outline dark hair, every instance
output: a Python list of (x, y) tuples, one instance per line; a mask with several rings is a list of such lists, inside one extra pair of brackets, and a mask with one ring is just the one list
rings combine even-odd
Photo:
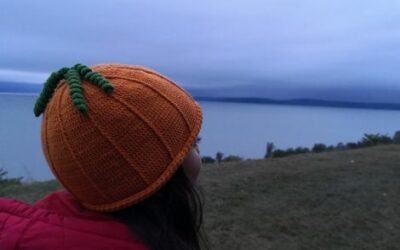
[(202, 200), (199, 192), (186, 176), (182, 168), (181, 166), (171, 178), (160, 190), (149, 198), (139, 203), (127, 208), (111, 213), (115, 218), (127, 225), (137, 238), (148, 246), (153, 250), (197, 250), (201, 249), (200, 242), (203, 241), (204, 247), (207, 247), (203, 234), (201, 232), (201, 228), (203, 217), (202, 204)]

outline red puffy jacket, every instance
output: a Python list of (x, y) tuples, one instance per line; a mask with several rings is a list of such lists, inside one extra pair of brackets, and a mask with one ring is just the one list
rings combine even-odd
[(12, 199), (0, 198), (0, 250), (22, 250), (26, 249), (33, 250), (65, 250), (91, 249), (102, 250), (108, 249), (117, 250), (127, 249), (138, 250), (147, 250), (148, 248), (137, 240), (125, 226), (107, 215), (90, 211), (82, 207), (68, 191), (59, 191), (51, 194), (33, 205), (31, 205)]

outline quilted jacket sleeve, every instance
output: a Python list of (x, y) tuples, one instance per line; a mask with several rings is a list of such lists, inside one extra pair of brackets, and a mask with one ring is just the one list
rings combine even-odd
[(123, 226), (112, 220), (96, 219), (86, 219), (69, 215), (65, 216), (56, 212), (38, 208), (22, 202), (10, 199), (0, 198), (0, 250), (45, 250), (49, 249), (54, 250), (78, 250), (82, 249), (91, 250), (104, 250), (108, 249), (117, 250), (147, 250), (148, 248), (130, 236), (130, 235)]
[(19, 240), (24, 233), (27, 228), (32, 224), (32, 220), (27, 217), (17, 215), (26, 212), (30, 209), (22, 203), (15, 200), (0, 198), (0, 250), (12, 250), (17, 249), (17, 245)]

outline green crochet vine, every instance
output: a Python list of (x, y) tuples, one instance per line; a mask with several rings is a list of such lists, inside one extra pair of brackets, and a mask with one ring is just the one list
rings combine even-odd
[(103, 77), (100, 73), (92, 71), (89, 67), (81, 64), (77, 64), (71, 68), (63, 68), (51, 74), (45, 83), (44, 87), (35, 104), (34, 109), (34, 113), (36, 117), (40, 116), (44, 111), (47, 105), (54, 93), (56, 88), (60, 81), (64, 79), (67, 80), (69, 87), (69, 93), (71, 97), (73, 103), (76, 108), (82, 113), (86, 114), (88, 110), (86, 102), (84, 96), (84, 91), (82, 87), (81, 80), (82, 79), (86, 80), (91, 83), (97, 86), (107, 93), (111, 93), (114, 89), (108, 80)]

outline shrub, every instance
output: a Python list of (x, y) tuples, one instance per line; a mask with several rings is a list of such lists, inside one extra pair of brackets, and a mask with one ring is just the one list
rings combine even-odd
[(274, 150), (273, 153), (273, 157), (280, 158), (280, 157), (284, 157), (288, 156), (287, 152), (284, 150), (276, 149), (278, 150)]
[(331, 145), (327, 147), (327, 151), (331, 151), (335, 150), (335, 146)]
[(293, 148), (289, 148), (286, 150), (286, 154), (288, 155), (292, 155), (295, 154), (295, 150)]
[(233, 155), (230, 155), (226, 157), (223, 159), (223, 161), (228, 162), (233, 162), (242, 161), (243, 159), (241, 157)]
[(304, 147), (298, 147), (295, 149), (295, 153), (298, 154), (305, 153), (309, 153), (310, 151), (308, 148)]
[(277, 149), (272, 152), (269, 157), (277, 157), (275, 158), (285, 157), (291, 155), (299, 154), (304, 153), (309, 153), (310, 151), (308, 148), (304, 147), (299, 147), (295, 148), (289, 148), (285, 150)]
[(364, 134), (364, 136), (360, 142), (359, 143), (359, 144), (361, 147), (365, 147), (377, 145), (382, 144), (389, 144), (393, 142), (392, 138), (386, 135), (380, 135), (379, 133), (377, 134)]
[(266, 153), (264, 158), (272, 157), (273, 155), (273, 151), (275, 148), (275, 147), (274, 143), (270, 142), (267, 143)]
[(217, 152), (216, 155), (216, 161), (219, 163), (221, 163), (224, 155), (222, 152)]
[(359, 145), (356, 143), (350, 142), (346, 144), (346, 148), (350, 149), (354, 149), (359, 148)]
[(0, 169), (0, 183), (4, 182), (6, 180), (5, 177), (7, 175), (7, 171), (3, 170), (5, 169)]
[(21, 184), (21, 180), (23, 179), (22, 177), (14, 178), (6, 178), (6, 176), (8, 173), (7, 171), (1, 168), (0, 169), (0, 185), (3, 184)]
[(337, 150), (342, 150), (346, 149), (346, 146), (341, 142), (337, 144), (336, 147)]
[(400, 131), (396, 131), (393, 137), (393, 143), (398, 144), (400, 144)]
[(318, 144), (314, 144), (314, 147), (313, 145), (312, 151), (316, 153), (323, 152), (327, 150), (327, 146), (326, 145), (321, 143), (316, 143)]
[(204, 156), (201, 158), (203, 164), (204, 163), (214, 163), (215, 161), (215, 159), (209, 156)]

